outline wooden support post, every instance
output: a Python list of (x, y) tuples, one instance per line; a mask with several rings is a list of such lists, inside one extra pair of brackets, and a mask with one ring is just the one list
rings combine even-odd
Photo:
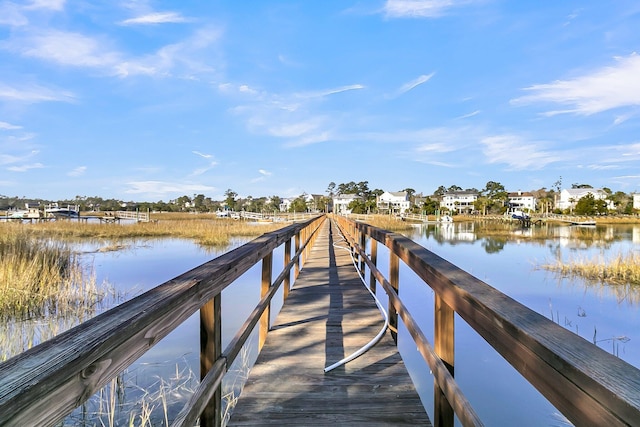
[[(271, 252), (263, 258), (262, 265), (261, 295), (261, 298), (267, 294), (271, 286), (272, 280), (272, 262), (273, 252)], [(264, 344), (270, 325), (270, 303), (263, 313), (260, 319), (259, 340), (259, 350), (261, 350)]]
[[(220, 355), (222, 354), (221, 301), (221, 294), (218, 294), (211, 300), (200, 308), (200, 380), (204, 378)], [(200, 417), (200, 426), (205, 427), (220, 427), (222, 422), (221, 413), (221, 384), (204, 410)]]
[[(371, 245), (371, 261), (373, 265), (377, 266), (377, 240), (373, 239), (370, 239)], [(370, 273), (370, 283), (369, 285), (371, 290), (375, 295), (376, 291), (376, 281), (375, 276), (373, 270), (371, 270)]]
[[(359, 243), (362, 249), (362, 250), (366, 252), (366, 237), (365, 233), (361, 232), (360, 235), (360, 243)], [(364, 256), (360, 256), (360, 270), (364, 278), (365, 267), (366, 265)]]
[[(300, 258), (299, 256), (296, 260), (294, 270), (294, 281), (298, 277), (300, 269)], [(299, 232), (295, 234), (295, 253), (297, 254), (300, 248), (300, 234)]]
[[(392, 287), (393, 287), (397, 294), (399, 294), (399, 257), (392, 252), (390, 252), (390, 259), (389, 266), (390, 270), (389, 275), (389, 281)], [(392, 337), (397, 345), (397, 338), (398, 316), (397, 312), (394, 307), (390, 298), (388, 305), (389, 323), (390, 328)]]
[[(454, 310), (446, 304), (440, 296), (436, 293), (435, 298), (434, 342), (434, 350), (443, 362), (453, 377), (454, 373)], [(452, 407), (438, 386), (434, 384), (434, 407), (435, 413), (434, 422), (434, 426), (439, 427), (452, 427), (454, 424), (454, 412)]]
[[(290, 263), (291, 259), (291, 238), (285, 242), (284, 253), (284, 267), (286, 268), (289, 263)], [(290, 277), (291, 275), (290, 270), (285, 277), (283, 284), (284, 288), (283, 289), (283, 300), (287, 299), (290, 289)]]

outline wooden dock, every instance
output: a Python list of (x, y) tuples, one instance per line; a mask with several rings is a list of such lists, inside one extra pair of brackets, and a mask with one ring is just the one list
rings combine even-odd
[(431, 425), (428, 417), (389, 332), (369, 351), (347, 364), (325, 373), (324, 368), (344, 358), (369, 342), (382, 328), (384, 321), (372, 298), (361, 282), (348, 251), (336, 246), (344, 246), (335, 224), (326, 221), (321, 233), (272, 328), (229, 421), (228, 426), (265, 425), (329, 425), (333, 426), (380, 425)]

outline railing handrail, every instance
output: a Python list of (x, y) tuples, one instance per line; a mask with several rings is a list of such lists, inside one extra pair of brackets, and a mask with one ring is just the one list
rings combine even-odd
[[(598, 425), (617, 426), (640, 425), (640, 370), (537, 313), (404, 236), (363, 223), (336, 217), (342, 228), (351, 231), (354, 242), (358, 242), (358, 235), (368, 237), (383, 244), (410, 268), (452, 309), (514, 367), (575, 425)], [(447, 385), (442, 382), (441, 389)]]
[[(313, 233), (304, 233), (307, 228), (320, 223), (325, 217), (317, 217), (263, 235), (239, 247), (174, 278), (92, 319), (0, 364), (0, 426), (54, 425), (80, 405), (204, 305), (215, 298), (229, 285), (258, 262), (270, 256), (274, 249), (296, 237), (296, 249), (304, 250), (304, 245), (298, 245), (301, 232), (305, 234), (305, 244), (313, 237)], [(223, 365), (225, 359), (220, 358), (210, 372)]]

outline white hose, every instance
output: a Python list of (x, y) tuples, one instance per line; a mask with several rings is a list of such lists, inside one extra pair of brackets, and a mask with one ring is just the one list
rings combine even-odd
[[(373, 297), (378, 308), (385, 320), (382, 328), (378, 334), (368, 343), (357, 351), (337, 362), (329, 366), (324, 368), (324, 372), (326, 373), (353, 360), (363, 354), (367, 351), (380, 340), (386, 331), (389, 325), (389, 319), (386, 311), (375, 294), (371, 290), (364, 279), (358, 268), (352, 252), (350, 248), (339, 246), (334, 243), (333, 246), (336, 248), (347, 250), (350, 254), (352, 262), (357, 271), (362, 283), (372, 297)], [(346, 241), (343, 235), (342, 239)]]

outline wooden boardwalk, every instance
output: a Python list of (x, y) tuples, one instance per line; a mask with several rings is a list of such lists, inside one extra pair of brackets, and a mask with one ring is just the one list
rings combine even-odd
[(334, 246), (343, 244), (336, 226), (327, 220), (285, 304), (275, 321), (229, 421), (228, 426), (263, 425), (329, 425), (333, 426), (418, 425), (431, 425), (428, 417), (389, 332), (370, 350), (356, 359), (327, 373), (323, 369), (346, 357), (370, 341), (380, 330), (384, 322), (373, 300), (361, 282), (353, 265), (348, 251)]

